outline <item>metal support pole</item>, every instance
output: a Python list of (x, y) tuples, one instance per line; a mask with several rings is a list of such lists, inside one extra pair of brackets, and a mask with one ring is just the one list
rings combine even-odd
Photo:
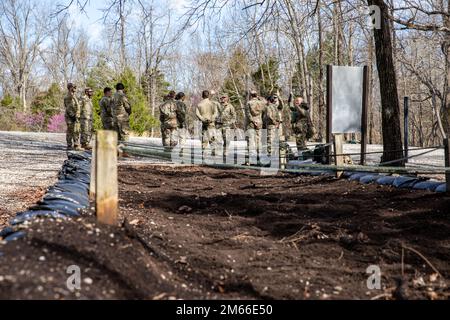
[(327, 114), (326, 112), (327, 119), (326, 123), (327, 121), (326, 143), (330, 145), (326, 148), (327, 164), (331, 164), (332, 145), (331, 145), (333, 141), (332, 132), (332, 101), (333, 103), (332, 96), (332, 75), (333, 77), (332, 70), (332, 65), (327, 65)]
[[(450, 167), (450, 145), (449, 138), (445, 138), (444, 140), (445, 154), (445, 167), (448, 168)], [(449, 193), (450, 193), (450, 172), (448, 171), (447, 170), (445, 175), (446, 179), (446, 192)]]
[(409, 162), (408, 161), (409, 149), (409, 103), (409, 97), (404, 97), (404, 148), (405, 152), (404, 153), (405, 159), (405, 163)]

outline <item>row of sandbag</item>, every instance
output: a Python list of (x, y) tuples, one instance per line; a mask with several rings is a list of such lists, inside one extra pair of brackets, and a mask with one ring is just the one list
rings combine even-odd
[(425, 190), (442, 193), (446, 191), (446, 183), (444, 182), (435, 181), (420, 177), (414, 176), (397, 176), (378, 174), (363, 172), (345, 172), (344, 177), (351, 181), (358, 181), (361, 183), (366, 184), (375, 183), (381, 185), (390, 185), (399, 188), (407, 188), (419, 190)]
[(11, 226), (6, 228), (0, 232), (0, 239), (7, 241), (15, 240), (25, 235), (24, 231), (20, 229), (20, 225), (27, 221), (38, 217), (41, 218), (47, 217), (58, 218), (79, 217), (89, 206), (89, 192), (91, 155), (86, 152), (81, 153), (68, 153), (68, 160), (66, 160), (59, 174), (58, 181), (55, 185), (49, 188), (43, 199), (26, 211), (17, 214), (10, 222)]

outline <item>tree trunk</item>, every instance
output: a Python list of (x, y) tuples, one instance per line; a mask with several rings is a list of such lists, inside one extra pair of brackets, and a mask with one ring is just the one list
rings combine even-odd
[(125, 4), (123, 0), (119, 0), (119, 5), (120, 25), (120, 44), (121, 64), (122, 71), (124, 71), (127, 65), (126, 49), (125, 36), (126, 38), (125, 31), (125, 18), (125, 7), (124, 9)]
[(368, 60), (369, 72), (370, 72), (369, 76), (368, 97), (369, 95), (368, 103), (369, 125), (369, 144), (374, 144), (374, 121), (373, 98), (373, 84), (374, 86), (373, 71), (374, 52), (373, 43), (373, 39), (369, 38), (368, 41), (369, 41), (368, 46)]
[[(446, 136), (450, 138), (450, 31), (445, 32), (445, 41), (443, 45), (443, 48), (446, 59), (446, 72), (445, 91), (444, 96), (446, 108), (444, 115), (445, 119), (446, 127)], [(450, 17), (448, 14), (444, 16), (444, 23), (446, 28), (450, 30)], [(449, 0), (448, 5), (447, 13), (450, 13), (450, 2)]]
[(325, 105), (324, 92), (324, 86), (323, 88), (324, 82), (324, 62), (323, 33), (321, 13), (321, 5), (320, 0), (318, 0), (317, 7), (318, 31), (319, 53), (319, 77), (318, 82), (319, 80), (318, 116), (319, 117), (318, 122), (318, 139), (322, 142), (325, 136), (324, 129), (324, 121), (325, 123), (324, 114)]
[[(374, 29), (374, 35), (376, 51), (377, 68), (379, 77), (382, 108), (382, 123), (383, 145), (383, 153), (382, 162), (393, 161), (403, 158), (402, 143), (402, 138), (400, 120), (400, 109), (397, 89), (397, 85), (393, 57), (393, 52), (390, 25), (388, 14), (388, 9), (383, 0), (368, 0), (369, 5), (375, 5), (379, 7), (381, 12), (381, 29)], [(404, 166), (404, 161), (393, 163), (388, 165), (399, 166)]]

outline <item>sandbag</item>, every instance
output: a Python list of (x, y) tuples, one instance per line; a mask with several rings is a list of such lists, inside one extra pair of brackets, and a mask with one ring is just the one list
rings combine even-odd
[(422, 190), (435, 191), (442, 183), (443, 182), (431, 181), (423, 181), (425, 182), (421, 182), (414, 185), (413, 188), (417, 190)]
[(366, 175), (360, 178), (360, 183), (367, 184), (374, 183), (378, 178), (379, 180), (380, 175), (376, 174), (368, 174), (370, 175)]
[(4, 238), (4, 241), (8, 242), (12, 241), (17, 240), (24, 237), (26, 235), (24, 231), (17, 231)]
[(377, 184), (384, 185), (392, 185), (397, 177), (391, 176), (385, 176), (383, 177), (382, 177), (377, 180), (376, 181)]
[(446, 183), (443, 183), (439, 185), (435, 190), (435, 192), (443, 193), (447, 192)]
[(361, 178), (367, 175), (367, 173), (355, 173), (351, 175), (348, 179), (350, 181), (360, 181)]
[(422, 180), (416, 177), (399, 176), (394, 180), (393, 185), (398, 188), (410, 188), (414, 186), (417, 183), (424, 180)]
[(41, 210), (39, 211), (28, 211), (20, 213), (14, 218), (10, 221), (11, 226), (12, 225), (17, 225), (25, 222), (26, 221), (36, 218), (48, 218), (61, 219), (65, 219), (68, 217), (56, 211), (49, 210), (45, 211), (46, 210)]
[[(82, 211), (89, 206), (89, 201), (90, 167), (90, 154), (86, 152), (80, 154), (68, 152), (68, 157), (59, 173), (59, 181), (53, 186), (48, 189), (46, 194), (41, 201), (27, 210), (16, 215), (10, 222), (11, 225), (16, 226), (35, 218), (42, 218), (65, 219), (69, 217), (77, 217), (81, 215)], [(17, 231), (10, 226), (0, 231), (0, 238), (9, 241), (19, 239), (25, 235), (25, 231)]]

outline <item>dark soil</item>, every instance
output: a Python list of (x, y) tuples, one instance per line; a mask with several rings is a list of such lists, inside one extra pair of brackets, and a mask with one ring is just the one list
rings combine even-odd
[[(14, 202), (15, 212), (10, 209), (6, 209), (5, 207), (0, 207), (0, 230), (8, 226), (10, 220), (20, 211), (24, 211), (31, 206), (37, 202), (43, 197), (45, 193), (45, 188), (27, 188), (15, 191), (11, 193), (6, 195), (5, 197), (10, 204)], [(2, 202), (6, 202), (4, 198)]]
[[(121, 227), (97, 226), (94, 217), (88, 215), (79, 219), (53, 222), (49, 220), (36, 221), (27, 227), (26, 239), (0, 246), (0, 299), (32, 298), (59, 299), (85, 298), (90, 299), (167, 299), (176, 298), (209, 299), (236, 298), (259, 299), (385, 299), (447, 299), (450, 292), (446, 279), (450, 279), (450, 198), (442, 194), (369, 185), (326, 177), (311, 177), (290, 175), (262, 176), (255, 170), (219, 170), (201, 167), (177, 167), (159, 165), (120, 167), (120, 187)], [(67, 268), (71, 265), (79, 265), (82, 275), (81, 291), (72, 292), (66, 288)], [(379, 265), (382, 273), (382, 290), (368, 290), (366, 269), (371, 265)]]

